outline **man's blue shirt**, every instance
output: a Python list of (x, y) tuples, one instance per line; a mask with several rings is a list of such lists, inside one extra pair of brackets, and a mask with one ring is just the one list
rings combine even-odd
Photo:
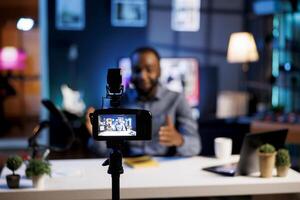
[[(158, 84), (156, 95), (151, 100), (143, 101), (139, 99), (136, 90), (128, 88), (122, 100), (122, 107), (134, 109), (144, 109), (150, 111), (152, 114), (152, 141), (129, 141), (130, 151), (131, 154), (140, 154), (157, 155), (162, 156), (167, 154), (169, 147), (159, 144), (159, 128), (166, 125), (166, 115), (170, 116), (177, 130), (183, 137), (184, 142), (182, 146), (176, 148), (177, 155), (188, 156), (198, 155), (201, 148), (200, 138), (196, 121), (192, 118), (192, 111), (187, 102), (183, 94), (171, 91)], [(93, 151), (99, 154), (104, 155), (106, 151), (106, 147), (105, 142), (90, 141), (90, 146)]]

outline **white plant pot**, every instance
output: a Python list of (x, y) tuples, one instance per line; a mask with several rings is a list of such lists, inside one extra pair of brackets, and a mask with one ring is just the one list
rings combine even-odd
[(39, 189), (43, 189), (45, 185), (45, 178), (46, 176), (44, 175), (40, 175), (42, 176), (33, 176), (32, 179), (33, 187)]

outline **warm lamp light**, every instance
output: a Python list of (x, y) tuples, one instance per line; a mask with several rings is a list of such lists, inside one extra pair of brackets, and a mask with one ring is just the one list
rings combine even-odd
[(19, 70), (24, 68), (25, 66), (25, 62), (26, 56), (24, 52), (14, 47), (5, 47), (1, 49), (0, 50), (0, 70), (15, 70), (15, 69)]
[(227, 61), (230, 63), (243, 63), (243, 71), (247, 71), (248, 67), (247, 63), (257, 61), (259, 58), (254, 38), (252, 34), (247, 32), (240, 32), (236, 33), (232, 33), (230, 37), (227, 54)]

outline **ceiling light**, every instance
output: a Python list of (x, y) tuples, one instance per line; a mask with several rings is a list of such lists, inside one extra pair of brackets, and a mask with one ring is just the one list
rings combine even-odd
[(34, 23), (33, 19), (29, 18), (20, 18), (17, 23), (17, 28), (18, 30), (27, 31), (31, 30), (34, 24)]

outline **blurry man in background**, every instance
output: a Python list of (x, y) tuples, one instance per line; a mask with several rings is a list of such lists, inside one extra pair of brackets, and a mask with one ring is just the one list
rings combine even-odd
[[(143, 109), (150, 111), (152, 114), (152, 141), (128, 141), (129, 149), (128, 154), (135, 155), (139, 155), (144, 154), (161, 156), (172, 155), (191, 156), (198, 155), (201, 148), (199, 135), (196, 121), (192, 118), (192, 112), (183, 94), (174, 92), (167, 89), (159, 83), (160, 71), (160, 57), (156, 50), (148, 47), (143, 47), (135, 50), (131, 55), (132, 71), (131, 81), (135, 88), (127, 88), (125, 94), (122, 99), (122, 108)], [(89, 146), (92, 151), (101, 156), (107, 155), (106, 141), (95, 141), (91, 138), (89, 142)], [(86, 125), (90, 133), (92, 133), (92, 129), (88, 114), (94, 111), (94, 108), (88, 108), (87, 121)]]

